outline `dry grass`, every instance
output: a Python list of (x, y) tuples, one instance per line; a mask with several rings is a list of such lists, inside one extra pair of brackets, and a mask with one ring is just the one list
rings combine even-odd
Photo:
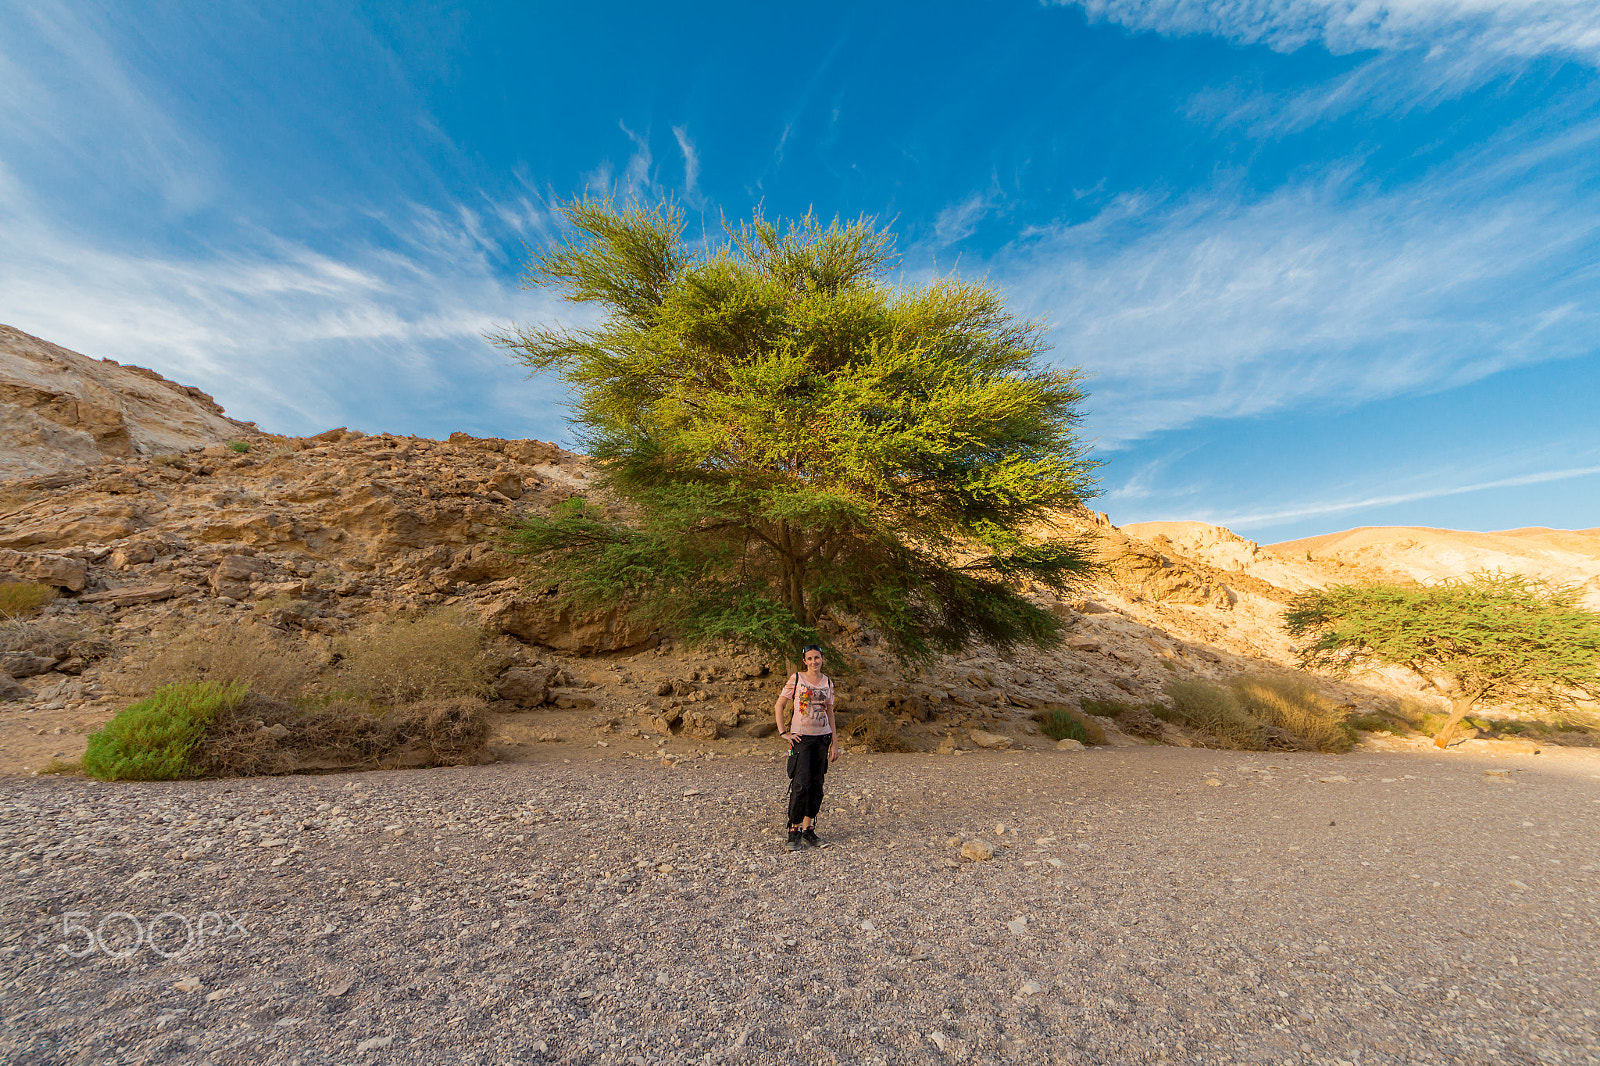
[(1172, 702), (1172, 713), (1182, 722), (1212, 736), (1224, 747), (1242, 750), (1266, 750), (1268, 737), (1263, 725), (1246, 713), (1230, 690), (1214, 684), (1198, 681), (1180, 682), (1174, 681), (1167, 686), (1167, 692)]
[[(73, 645), (85, 639), (84, 632), (76, 626), (54, 621), (0, 621), (0, 653), (23, 653), (61, 658), (74, 653)], [(95, 641), (96, 648), (104, 642)]]
[(905, 752), (913, 750), (900, 736), (893, 726), (878, 712), (870, 711), (853, 715), (849, 723), (840, 728), (840, 743), (847, 746), (864, 745), (872, 752)]
[(229, 714), (217, 716), (195, 755), (194, 764), (207, 776), (253, 776), (309, 771), (350, 770), (472, 764), (483, 760), (489, 731), (486, 703), (476, 699), (423, 701), (382, 711), (360, 701), (337, 700), (315, 708), (299, 708), (283, 700), (251, 695)]
[(19, 620), (36, 614), (55, 598), (56, 592), (52, 586), (32, 581), (0, 581), (0, 619)]
[(260, 625), (245, 623), (214, 627), (194, 627), (183, 631), (160, 648), (146, 666), (129, 677), (136, 691), (148, 691), (166, 684), (199, 681), (248, 684), (253, 695), (289, 700), (305, 697), (316, 683), (323, 666), (323, 657), (294, 637)]
[(342, 658), (337, 667), (335, 683), (340, 692), (386, 704), (410, 703), (416, 701), (489, 696), (496, 663), (485, 651), (482, 630), (460, 611), (446, 609), (414, 619), (391, 619), (372, 623), (342, 638), (336, 646)]
[(1346, 716), (1334, 703), (1305, 678), (1289, 674), (1244, 674), (1231, 679), (1229, 686), (1241, 709), (1252, 718), (1287, 731), (1305, 740), (1308, 745), (1326, 753), (1344, 753), (1353, 747), (1355, 738)]

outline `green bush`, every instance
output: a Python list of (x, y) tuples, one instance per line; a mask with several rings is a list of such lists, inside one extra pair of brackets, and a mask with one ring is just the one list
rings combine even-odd
[(1198, 681), (1168, 683), (1167, 692), (1172, 701), (1172, 711), (1181, 722), (1211, 735), (1226, 747), (1247, 750), (1267, 750), (1267, 736), (1262, 724), (1243, 709), (1232, 691), (1219, 685)]
[(1344, 713), (1305, 678), (1287, 674), (1244, 674), (1231, 679), (1229, 686), (1241, 709), (1250, 717), (1293, 733), (1318, 750), (1330, 753), (1347, 753), (1354, 745), (1355, 737)]
[(241, 454), (250, 451), (251, 445), (247, 442), (239, 440), (228, 441), (226, 446), (230, 451)]
[(1088, 720), (1082, 716), (1064, 708), (1051, 709), (1036, 717), (1040, 724), (1041, 731), (1054, 740), (1072, 739), (1087, 745), (1104, 744), (1106, 740), (1105, 731), (1099, 724)]
[(201, 682), (169, 685), (121, 711), (101, 729), (90, 735), (83, 763), (84, 772), (102, 780), (172, 780), (195, 775), (189, 759), (217, 714), (230, 711), (244, 699), (249, 687), (235, 683)]
[(0, 618), (8, 620), (24, 618), (35, 614), (56, 597), (55, 589), (51, 586), (31, 581), (0, 581)]

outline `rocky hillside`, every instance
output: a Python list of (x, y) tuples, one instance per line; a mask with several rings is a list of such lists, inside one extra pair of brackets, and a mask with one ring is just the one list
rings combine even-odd
[(184, 451), (253, 435), (256, 426), (229, 419), (211, 397), (195, 387), (179, 385), (148, 369), (89, 358), (0, 323), (0, 479), (79, 469), (107, 459)]
[[(31, 579), (59, 590), (33, 629), (56, 636), (5, 653), (0, 676), (0, 771), (36, 767), (54, 753), (81, 753), (83, 735), (129, 700), (128, 669), (185, 631), (260, 626), (320, 649), (366, 619), (447, 607), (481, 620), (498, 643), (497, 734), (501, 758), (523, 757), (543, 740), (650, 752), (664, 740), (753, 742), (771, 731), (771, 705), (784, 665), (744, 654), (687, 649), (610, 613), (583, 618), (552, 610), (545, 590), (524, 588), (513, 560), (498, 551), (498, 533), (517, 518), (586, 490), (591, 472), (585, 458), (544, 442), (452, 436), (444, 441), (336, 429), (303, 439), (252, 432), (208, 409), (209, 425), (233, 445), (168, 437), (152, 431), (120, 452), (36, 462), (52, 472), (0, 480), (0, 579)], [(1114, 528), (1103, 515), (1063, 517), (1062, 528), (1096, 532), (1105, 576), (1095, 588), (1065, 601), (1041, 590), (1037, 600), (1068, 623), (1064, 649), (1002, 657), (984, 649), (909, 671), (884, 653), (874, 635), (840, 619), (834, 637), (851, 661), (835, 665), (846, 711), (880, 714), (907, 747), (929, 750), (989, 745), (1045, 746), (1033, 716), (1092, 700), (1144, 703), (1161, 699), (1169, 681), (1287, 667), (1293, 652), (1277, 623), (1292, 592), (1378, 569), (1366, 544), (1259, 547), (1224, 530), (1189, 522)], [(1417, 691), (1396, 675), (1327, 688), (1354, 708)], [(1145, 739), (1192, 744), (1193, 734), (1146, 716), (1120, 725)], [(149, 412), (121, 394), (103, 398), (103, 411)], [(64, 379), (58, 395), (87, 393), (86, 383)], [(1106, 720), (1112, 743), (1138, 743)], [(15, 420), (33, 408), (11, 406), (0, 417)], [(165, 382), (163, 393), (203, 400)]]

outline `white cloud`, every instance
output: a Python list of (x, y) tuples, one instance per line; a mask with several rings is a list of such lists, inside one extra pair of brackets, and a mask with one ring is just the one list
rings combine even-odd
[(673, 126), (672, 131), (684, 158), (685, 167), (684, 200), (688, 205), (698, 208), (703, 208), (707, 201), (698, 186), (700, 163), (697, 151), (684, 126)]
[(1441, 52), (1459, 49), (1519, 57), (1562, 53), (1591, 63), (1600, 62), (1600, 5), (1591, 0), (1057, 0), (1083, 8), (1092, 19), (1173, 35), (1211, 35), (1246, 44), (1262, 44), (1286, 52), (1316, 42), (1339, 54), (1372, 49)]
[(984, 195), (974, 192), (960, 202), (948, 205), (940, 211), (935, 220), (934, 237), (937, 245), (944, 246), (964, 239), (972, 234), (989, 210), (989, 202)]
[(1374, 399), (1455, 387), (1507, 368), (1591, 353), (1600, 330), (1600, 292), (1588, 264), (1600, 253), (1600, 222), (1582, 188), (1565, 176), (1560, 160), (1587, 156), (1600, 130), (1573, 130), (1560, 153), (1541, 146), (1522, 159), (1493, 148), (1454, 177), (1440, 176), (1374, 196), (1338, 177), (1252, 200), (1222, 187), (1173, 202), (1152, 196), (1126, 196), (1088, 222), (1023, 235), (986, 265), (1014, 306), (1048, 321), (1059, 360), (1090, 370), (1093, 414), (1089, 428), (1107, 446), (1214, 418), (1250, 417), (1302, 405), (1343, 408)]
[(537, 234), (553, 228), (549, 215), (525, 201), (478, 212), (460, 206), (448, 214), (417, 208), (387, 223), (387, 245), (358, 244), (327, 252), (268, 234), (246, 234), (229, 246), (183, 255), (121, 249), (55, 221), (0, 168), (0, 229), (6, 233), (6, 255), (0, 259), (0, 321), (86, 354), (146, 366), (214, 393), (233, 415), (282, 432), (305, 432), (347, 423), (378, 430), (559, 435), (558, 387), (523, 382), (521, 372), (484, 340), (483, 332), (511, 321), (572, 319), (552, 298), (522, 291), (506, 280), (514, 265), (484, 220), (491, 217), (502, 232)]
[(1547, 483), (1600, 475), (1600, 466), (1583, 467), (1543, 471), (1499, 479), (1406, 492), (1391, 493), (1337, 501), (1327, 501), (1297, 505), (1264, 513), (1226, 515), (1204, 520), (1232, 529), (1248, 527), (1269, 528), (1302, 520), (1485, 491)]

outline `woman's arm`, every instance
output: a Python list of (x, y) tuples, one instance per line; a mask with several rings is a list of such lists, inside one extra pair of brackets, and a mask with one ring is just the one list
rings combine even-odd
[(785, 695), (789, 690), (787, 683), (774, 704), (774, 713), (778, 734), (785, 739), (793, 739), (785, 728), (784, 719), (784, 709), (786, 704), (792, 703), (791, 698)]
[(835, 693), (830, 679), (829, 701), (827, 707), (827, 715), (831, 737), (829, 753), (829, 760), (833, 761), (837, 759), (839, 752), (835, 713)]

